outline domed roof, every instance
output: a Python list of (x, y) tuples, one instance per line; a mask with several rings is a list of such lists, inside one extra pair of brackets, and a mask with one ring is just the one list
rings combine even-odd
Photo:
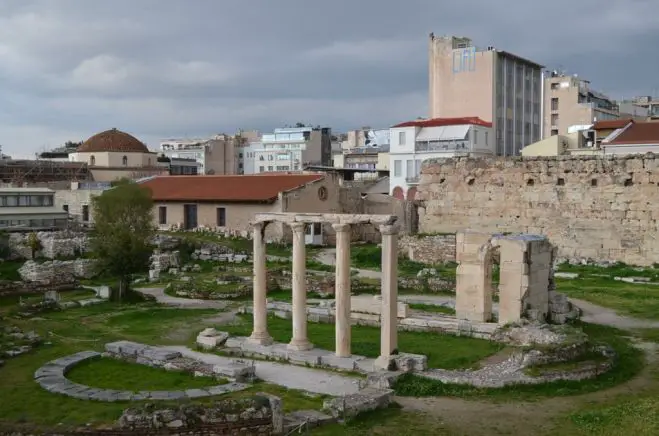
[(133, 136), (127, 133), (120, 131), (115, 128), (96, 134), (85, 141), (77, 150), (77, 152), (87, 153), (92, 152), (128, 152), (149, 153), (148, 148), (143, 143)]

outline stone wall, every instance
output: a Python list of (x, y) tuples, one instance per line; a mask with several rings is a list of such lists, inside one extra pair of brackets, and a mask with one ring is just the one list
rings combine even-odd
[(467, 229), (492, 233), (513, 232), (545, 235), (557, 247), (560, 260), (616, 261), (643, 266), (659, 263), (659, 243), (656, 238), (659, 214), (659, 157), (649, 154), (611, 158), (575, 156), (520, 158), (463, 158), (426, 161), (423, 167), (417, 198), (423, 203), (420, 213), (420, 231), (424, 233), (451, 233)]
[[(85, 233), (81, 233), (65, 231), (60, 231), (56, 232), (38, 232), (37, 236), (42, 245), (42, 249), (37, 255), (52, 259), (59, 257), (73, 257), (88, 250), (89, 240)], [(12, 233), (9, 240), (9, 244), (12, 255), (16, 257), (31, 258), (31, 249), (26, 245), (28, 233)]]
[(23, 281), (45, 284), (65, 283), (74, 282), (76, 278), (91, 278), (96, 275), (95, 262), (93, 259), (78, 259), (69, 261), (59, 261), (57, 260), (40, 263), (30, 260), (26, 262), (18, 271)]
[(400, 256), (419, 262), (429, 264), (441, 264), (455, 261), (456, 242), (455, 233), (449, 234), (427, 235), (404, 235), (400, 236), (398, 246)]

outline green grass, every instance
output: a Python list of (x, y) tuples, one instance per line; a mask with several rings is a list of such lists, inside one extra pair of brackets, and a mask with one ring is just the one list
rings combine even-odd
[(18, 271), (25, 261), (0, 261), (0, 280), (18, 281), (21, 280), (20, 275)]
[[(379, 246), (371, 244), (365, 244), (361, 245), (355, 245), (351, 247), (351, 263), (353, 267), (362, 269), (377, 270), (381, 270), (381, 258), (382, 254)], [(434, 268), (439, 273), (440, 277), (447, 278), (454, 278), (457, 264), (453, 262), (442, 264), (432, 265), (410, 260), (401, 256), (398, 260), (398, 270), (399, 276), (410, 277), (416, 277), (419, 271), (425, 269)]]
[(455, 315), (455, 309), (448, 307), (436, 305), (424, 304), (409, 304), (409, 308), (414, 310), (418, 310), (420, 311), (437, 313), (449, 315)]
[(217, 380), (211, 377), (196, 377), (192, 374), (165, 370), (134, 363), (127, 362), (111, 358), (90, 359), (77, 365), (67, 373), (67, 378), (74, 382), (98, 388), (137, 392), (143, 390), (181, 390), (207, 387), (226, 383), (226, 380)]
[(609, 327), (582, 323), (581, 327), (589, 336), (592, 342), (598, 344), (608, 344), (614, 348), (618, 354), (618, 361), (612, 370), (591, 380), (579, 381), (560, 381), (538, 385), (519, 385), (496, 389), (492, 388), (478, 388), (470, 386), (453, 384), (446, 384), (436, 380), (427, 379), (409, 374), (400, 378), (394, 388), (397, 395), (406, 396), (440, 396), (482, 398), (505, 401), (516, 400), (530, 400), (543, 397), (579, 395), (611, 387), (629, 380), (639, 373), (644, 365), (643, 353), (632, 346), (630, 340), (624, 337), (625, 333), (619, 330)]
[[(237, 237), (224, 237), (218, 234), (211, 232), (163, 232), (163, 233), (192, 242), (201, 243), (213, 243), (227, 247), (239, 252), (251, 253), (253, 249), (253, 242), (249, 239)], [(291, 256), (292, 248), (289, 244), (271, 243), (266, 244), (266, 252), (268, 255), (285, 257)]]
[(575, 279), (556, 279), (556, 290), (573, 298), (582, 299), (601, 306), (610, 308), (623, 314), (639, 318), (659, 320), (659, 285), (633, 284), (617, 281), (611, 278), (593, 276)]
[(310, 434), (314, 436), (361, 436), (368, 435), (389, 436), (410, 435), (445, 436), (452, 435), (440, 421), (418, 413), (404, 411), (395, 404), (387, 408), (364, 413), (344, 424), (333, 424), (312, 430)]
[[(502, 349), (503, 345), (484, 340), (436, 333), (414, 332), (401, 331), (398, 335), (399, 351), (404, 353), (423, 354), (428, 357), (428, 366), (434, 368), (456, 369), (472, 367), (484, 358), (493, 354)], [(352, 326), (352, 352), (357, 355), (375, 358), (380, 355), (380, 328), (360, 326)], [(331, 324), (310, 323), (308, 325), (308, 336), (310, 340), (316, 347), (327, 350), (335, 350), (335, 326)], [(285, 320), (270, 316), (268, 320), (268, 330), (276, 342), (288, 343), (292, 336), (292, 324), (290, 320)], [(252, 329), (252, 317), (244, 315), (240, 317), (243, 322), (239, 324), (221, 326), (220, 329), (236, 336), (250, 336)]]

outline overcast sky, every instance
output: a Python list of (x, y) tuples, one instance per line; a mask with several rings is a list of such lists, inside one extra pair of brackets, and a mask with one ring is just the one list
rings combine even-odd
[(591, 80), (593, 86), (615, 98), (654, 94), (659, 91), (659, 0), (559, 0), (547, 1), (499, 0), (463, 0), (457, 3), (435, 0), (145, 0), (0, 0), (0, 142), (4, 152), (21, 158), (70, 140), (81, 140), (112, 126), (133, 134), (154, 148), (162, 138), (205, 136), (220, 132), (233, 133), (237, 128), (266, 130), (299, 121), (330, 126), (336, 131), (368, 125), (379, 128), (427, 114), (427, 50), (429, 33), (470, 36), (478, 46), (493, 45), (554, 68), (560, 67)]

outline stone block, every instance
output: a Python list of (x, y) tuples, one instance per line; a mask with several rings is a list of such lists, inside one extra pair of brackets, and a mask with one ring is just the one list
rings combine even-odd
[[(360, 313), (380, 315), (382, 308), (382, 303), (381, 296), (376, 295), (372, 298), (356, 297), (351, 297), (351, 313)], [(397, 318), (404, 318), (408, 316), (408, 305), (402, 302), (397, 302)]]
[(326, 400), (323, 405), (323, 409), (336, 418), (346, 419), (354, 417), (361, 413), (387, 407), (390, 405), (393, 395), (393, 391), (384, 389), (366, 388), (355, 394), (337, 398)]
[(255, 366), (239, 360), (234, 360), (223, 364), (214, 364), (211, 371), (216, 375), (224, 376), (241, 381), (246, 380), (255, 376)]
[(427, 371), (427, 356), (423, 355), (406, 353), (401, 353), (397, 355), (396, 354), (395, 359), (396, 369), (400, 371), (406, 372), (417, 371)]

